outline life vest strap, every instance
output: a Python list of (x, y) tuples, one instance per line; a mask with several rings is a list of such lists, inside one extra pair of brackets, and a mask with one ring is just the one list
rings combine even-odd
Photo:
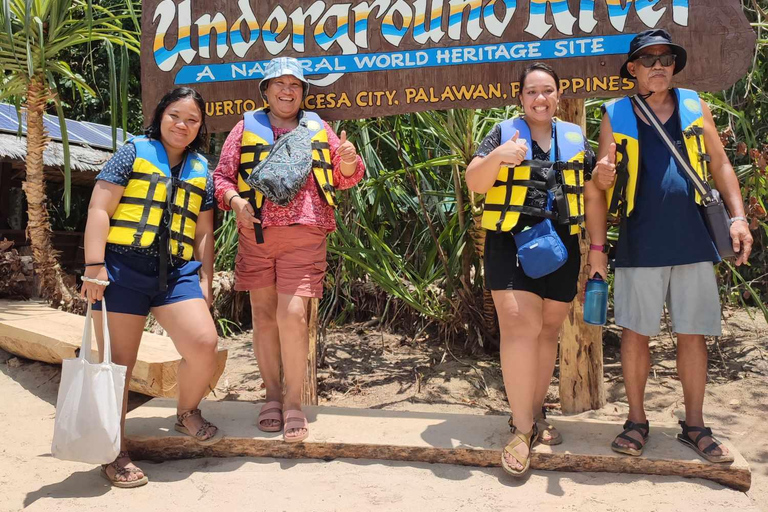
[[(126, 228), (135, 229), (139, 226), (139, 222), (133, 221), (124, 220), (110, 219), (110, 227), (119, 227)], [(158, 233), (162, 231), (162, 226), (147, 225), (144, 229), (145, 232)]]
[(313, 158), (312, 163), (312, 167), (317, 168), (328, 169), (332, 169), (332, 164), (323, 160), (314, 160)]
[(136, 180), (143, 181), (158, 182), (167, 184), (173, 179), (157, 173), (145, 173), (133, 171), (129, 176), (129, 180)]
[(584, 190), (584, 186), (572, 185), (567, 185), (563, 184), (557, 188), (562, 188), (563, 191), (567, 193), (578, 194), (583, 194)]
[[(142, 216), (136, 228), (136, 232), (134, 234), (134, 239), (132, 243), (132, 246), (140, 247), (143, 234), (146, 230), (147, 224), (151, 210), (151, 203), (145, 202), (142, 211)], [(149, 198), (153, 198), (161, 175), (153, 172), (149, 177), (150, 184), (149, 185), (146, 197)], [(166, 198), (168, 195), (166, 190), (166, 192)]]
[(520, 206), (510, 205), (508, 206), (496, 204), (485, 205), (484, 209), (488, 211), (501, 211), (503, 214), (505, 211), (512, 212), (518, 212), (524, 214), (540, 217), (547, 218), (551, 220), (557, 220), (557, 214), (548, 210), (524, 205)]
[(493, 187), (515, 186), (519, 186), (523, 187), (532, 188), (543, 191), (547, 191), (549, 188), (546, 182), (539, 181), (533, 180), (519, 180), (513, 179), (508, 181), (498, 180), (494, 183)]
[(537, 169), (552, 169), (556, 171), (575, 170), (584, 170), (585, 166), (582, 162), (572, 161), (558, 161), (554, 162), (538, 160), (525, 160), (518, 165)]
[(137, 197), (133, 197), (123, 196), (120, 201), (121, 204), (136, 205), (142, 206), (149, 203), (151, 207), (160, 208), (165, 208), (165, 201), (158, 201), (156, 200)]
[(180, 188), (186, 191), (188, 193), (185, 195), (195, 194), (203, 198), (207, 195), (205, 190), (189, 182), (181, 180), (174, 180), (174, 185), (176, 188)]
[[(240, 196), (248, 201), (251, 205), (254, 211), (254, 216), (259, 220), (261, 216), (261, 209), (257, 207), (255, 197), (257, 192), (253, 189), (249, 189), (245, 191), (239, 192)], [(254, 223), (254, 231), (255, 239), (257, 244), (264, 244), (263, 229), (261, 223)]]
[(184, 209), (180, 206), (174, 204), (171, 208), (171, 212), (179, 215), (183, 217), (191, 220), (196, 223), (198, 219), (198, 215), (190, 211)]
[(627, 145), (627, 141), (624, 140), (616, 144), (617, 148), (617, 154), (622, 156), (621, 161), (616, 164), (616, 181), (614, 185), (614, 189), (609, 207), (609, 214), (614, 216), (619, 214), (619, 210), (626, 195), (627, 191), (627, 187), (629, 180), (629, 173), (628, 166), (629, 158)]
[[(328, 174), (332, 169), (332, 164), (325, 160), (325, 151), (319, 151), (319, 161), (313, 160), (313, 167), (316, 165), (315, 169), (321, 169), (326, 183), (321, 187), (319, 180), (315, 179), (317, 184), (319, 193), (322, 198), (325, 198), (327, 203), (333, 207), (336, 206), (335, 188), (331, 185), (333, 176)], [(328, 194), (331, 198), (330, 202), (325, 195)]]
[(697, 136), (703, 136), (704, 134), (704, 130), (702, 127), (698, 126), (691, 126), (691, 127), (684, 131), (683, 133), (686, 137)]
[(330, 145), (328, 142), (316, 141), (312, 141), (311, 144), (312, 149), (320, 151), (325, 150), (330, 150)]
[(241, 155), (245, 153), (253, 153), (257, 155), (264, 151), (270, 151), (273, 145), (269, 144), (254, 144), (252, 145), (245, 145), (241, 146)]

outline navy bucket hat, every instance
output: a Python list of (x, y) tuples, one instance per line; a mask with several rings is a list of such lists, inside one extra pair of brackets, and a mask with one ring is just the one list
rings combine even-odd
[(687, 51), (681, 46), (672, 42), (670, 34), (666, 30), (660, 29), (641, 31), (630, 43), (628, 57), (621, 69), (620, 74), (622, 78), (634, 79), (635, 77), (630, 74), (627, 68), (627, 64), (637, 58), (642, 50), (650, 46), (661, 45), (665, 45), (671, 48), (672, 53), (676, 55), (674, 74), (678, 73), (684, 69), (687, 62)]

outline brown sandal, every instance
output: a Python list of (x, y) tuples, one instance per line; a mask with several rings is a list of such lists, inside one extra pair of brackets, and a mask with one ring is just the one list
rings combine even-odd
[[(174, 426), (175, 430), (179, 432), (193, 437), (200, 445), (209, 446), (217, 443), (223, 439), (223, 435), (218, 428), (202, 418), (202, 414), (200, 409), (194, 409), (177, 416), (177, 422)], [(194, 435), (184, 426), (183, 422), (193, 416), (200, 416), (203, 421), (201, 426)], [(209, 429), (214, 429), (212, 434)]]
[[(505, 472), (515, 477), (522, 477), (530, 470), (532, 454), (532, 446), (538, 434), (538, 430), (535, 421), (530, 432), (523, 434), (516, 427), (512, 427), (513, 440), (505, 446), (502, 452), (501, 459), (501, 466)], [(512, 450), (520, 444), (524, 444), (528, 446), (529, 452), (527, 456), (522, 460), (522, 456), (517, 454)], [(520, 470), (515, 469), (508, 464), (504, 456), (507, 453), (524, 467)]]
[[(546, 408), (542, 407), (541, 413), (534, 415), (534, 420), (537, 426), (539, 434), (535, 440), (535, 442), (550, 446), (562, 444), (563, 440), (562, 434), (556, 429), (556, 427), (547, 421), (546, 412)], [(511, 432), (514, 428), (513, 423), (513, 417), (511, 413), (508, 422)]]
[[(114, 486), (120, 488), (135, 488), (148, 484), (148, 479), (145, 474), (139, 479), (129, 481), (128, 476), (144, 472), (139, 467), (129, 468), (119, 465), (118, 460), (126, 458), (130, 459), (129, 453), (121, 451), (116, 459), (112, 463), (102, 465), (101, 470), (101, 475), (106, 479)], [(111, 466), (114, 471), (114, 476), (110, 477), (107, 472), (107, 468)]]

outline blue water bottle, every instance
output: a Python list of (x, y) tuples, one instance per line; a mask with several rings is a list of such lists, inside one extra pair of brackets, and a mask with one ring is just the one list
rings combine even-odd
[(589, 324), (596, 325), (605, 325), (607, 318), (608, 294), (608, 283), (602, 279), (601, 275), (596, 272), (593, 278), (589, 279), (586, 286), (585, 300), (584, 305), (584, 321)]

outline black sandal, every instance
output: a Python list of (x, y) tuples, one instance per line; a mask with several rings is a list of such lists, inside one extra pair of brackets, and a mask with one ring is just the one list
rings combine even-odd
[[(717, 455), (712, 455), (712, 451), (722, 446), (722, 443), (713, 436), (711, 428), (706, 427), (688, 426), (685, 421), (680, 420), (679, 423), (682, 429), (682, 434), (677, 435), (678, 440), (695, 451), (702, 457), (708, 461), (714, 463), (725, 463), (734, 461), (734, 457), (732, 453)], [(712, 438), (713, 442), (703, 450), (699, 449), (698, 443), (702, 438), (708, 436)], [(695, 441), (691, 439), (689, 435), (691, 432), (696, 433)]]
[[(627, 455), (636, 456), (641, 456), (649, 435), (649, 422), (637, 423), (627, 420), (623, 426), (623, 432), (618, 435), (611, 445), (611, 449), (616, 452)], [(642, 437), (643, 441), (642, 443), (627, 434), (632, 431), (638, 432)], [(630, 442), (635, 447), (623, 446), (619, 445), (616, 441), (616, 439), (622, 439)]]

